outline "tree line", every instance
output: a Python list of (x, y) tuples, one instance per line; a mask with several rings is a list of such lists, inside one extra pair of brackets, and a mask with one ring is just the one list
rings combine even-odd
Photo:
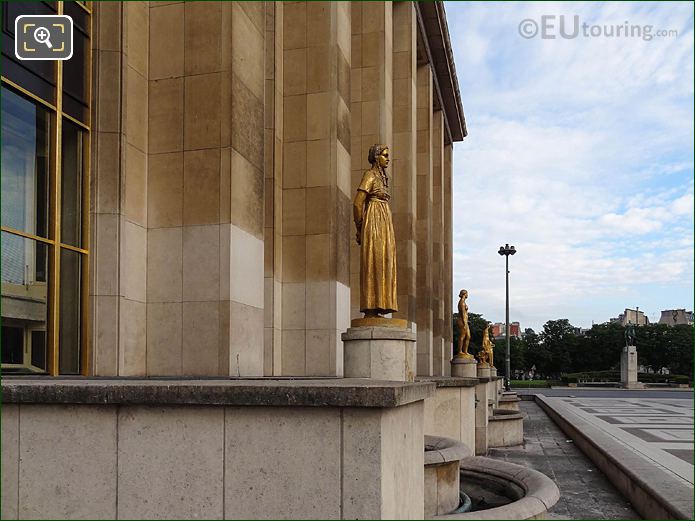
[[(580, 372), (614, 370), (620, 370), (620, 355), (625, 343), (625, 327), (618, 323), (594, 324), (591, 329), (582, 333), (565, 318), (546, 322), (539, 334), (528, 328), (522, 338), (510, 338), (510, 355), (512, 379), (519, 370), (527, 374), (534, 365), (536, 378), (559, 379), (562, 374)], [(690, 325), (668, 326), (664, 324), (650, 324), (635, 328), (638, 364), (658, 374), (665, 368), (672, 374), (686, 375), (693, 379), (693, 339), (694, 327)], [(481, 314), (469, 313), (469, 325), (471, 332), (470, 353), (475, 354), (480, 349), (483, 330), (488, 322)], [(504, 374), (505, 364), (506, 340), (502, 338), (495, 341), (494, 354), (495, 364), (500, 375)], [(455, 347), (457, 345), (458, 333), (456, 326), (457, 313), (453, 315)]]

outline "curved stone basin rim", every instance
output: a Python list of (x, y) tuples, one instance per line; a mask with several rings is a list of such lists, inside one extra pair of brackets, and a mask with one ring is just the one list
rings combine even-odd
[(462, 443), (456, 440), (449, 438), (425, 435), (425, 466), (452, 462), (471, 457), (473, 454), (472, 450)]
[(432, 519), (443, 520), (491, 520), (500, 519), (511, 520), (536, 518), (543, 515), (556, 504), (560, 497), (558, 488), (552, 480), (540, 472), (519, 465), (480, 456), (463, 459), (460, 464), (461, 469), (477, 473), (490, 475), (502, 480), (510, 481), (524, 490), (524, 496), (520, 499), (499, 507), (458, 514), (450, 514), (431, 517)]

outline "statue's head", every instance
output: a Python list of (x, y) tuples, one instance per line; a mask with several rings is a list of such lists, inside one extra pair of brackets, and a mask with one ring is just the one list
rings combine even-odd
[(462, 298), (466, 298), (468, 297), (468, 293), (467, 290), (463, 289), (462, 289), (459, 294), (459, 297)]
[(368, 158), (371, 165), (375, 166), (377, 165), (383, 168), (387, 168), (389, 164), (390, 160), (389, 153), (389, 149), (387, 145), (379, 144), (375, 144), (370, 147)]

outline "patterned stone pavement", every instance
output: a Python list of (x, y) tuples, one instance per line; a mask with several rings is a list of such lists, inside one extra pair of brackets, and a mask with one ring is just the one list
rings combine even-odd
[(608, 398), (565, 397), (555, 399), (573, 407), (574, 412), (591, 424), (607, 433), (645, 458), (652, 464), (663, 469), (692, 487), (694, 470), (693, 461), (693, 399)]
[(535, 469), (549, 476), (559, 486), (561, 498), (549, 514), (549, 519), (641, 519), (629, 503), (604, 476), (563, 433), (535, 402), (523, 400), (520, 404), (521, 411), (526, 413), (527, 417), (524, 421), (524, 445), (505, 449), (490, 449), (487, 456)]

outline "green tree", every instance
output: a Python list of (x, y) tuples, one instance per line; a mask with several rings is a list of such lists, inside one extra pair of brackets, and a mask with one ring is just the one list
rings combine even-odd
[(595, 371), (619, 369), (620, 361), (620, 356), (622, 349), (625, 344), (624, 335), (625, 329), (620, 323), (608, 323), (604, 324), (595, 324), (585, 335), (582, 343), (584, 356), (578, 360), (577, 366), (566, 372), (591, 371)]
[(547, 346), (541, 342), (541, 336), (533, 332), (529, 332), (524, 336), (525, 352), (525, 370), (529, 370), (535, 366), (536, 374), (543, 377), (549, 374), (551, 361), (551, 354)]
[(670, 341), (671, 333), (671, 328), (665, 324), (657, 324), (659, 323), (637, 327), (635, 332), (636, 336), (635, 342), (637, 347), (638, 361), (639, 364), (648, 367), (655, 372), (660, 372), (663, 367), (669, 368), (672, 361), (672, 356), (671, 352), (673, 349)]
[(689, 325), (681, 324), (669, 328), (669, 350), (670, 360), (669, 369), (672, 373), (686, 375), (693, 379), (693, 337), (695, 329), (694, 325)]
[[(510, 367), (512, 374), (512, 378), (517, 370), (527, 371), (526, 362), (526, 345), (524, 340), (514, 337), (510, 337)], [(495, 365), (498, 371), (498, 375), (506, 375), (506, 338), (504, 337), (495, 340), (494, 349), (494, 357)]]
[(559, 319), (546, 322), (540, 335), (542, 343), (546, 347), (550, 354), (550, 359), (546, 375), (547, 376), (559, 377), (562, 372), (569, 372), (572, 367), (572, 354), (578, 354), (578, 342), (576, 332), (576, 328), (570, 324), (569, 319)]

